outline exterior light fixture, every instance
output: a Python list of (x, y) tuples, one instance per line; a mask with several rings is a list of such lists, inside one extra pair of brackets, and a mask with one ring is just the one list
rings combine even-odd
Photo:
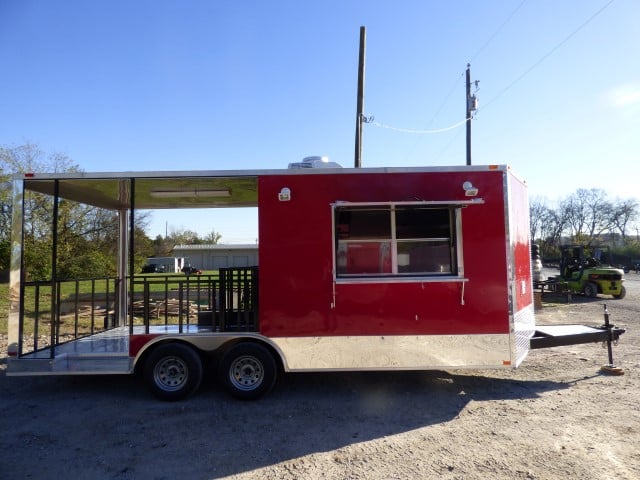
[(472, 182), (470, 181), (465, 181), (462, 186), (465, 192), (465, 196), (470, 197), (474, 197), (478, 195), (478, 188), (473, 186)]
[(151, 197), (160, 198), (189, 198), (212, 197), (230, 197), (231, 193), (229, 189), (203, 189), (185, 188), (183, 189), (179, 188), (177, 189), (155, 189), (150, 192)]
[(278, 194), (278, 198), (280, 202), (290, 201), (291, 199), (291, 191), (289, 188), (285, 187), (281, 189), (281, 190)]

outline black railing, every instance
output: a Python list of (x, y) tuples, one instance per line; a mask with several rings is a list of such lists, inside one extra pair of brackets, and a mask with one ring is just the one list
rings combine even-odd
[[(127, 315), (118, 313), (118, 280), (114, 278), (79, 279), (64, 281), (25, 282), (22, 291), (23, 312), (21, 316), (19, 349), (20, 355), (36, 352), (114, 328), (128, 326), (131, 334), (136, 326), (143, 326), (147, 333), (153, 325), (178, 325), (178, 332), (183, 332), (186, 326), (196, 325), (200, 331), (258, 331), (258, 267), (241, 268), (224, 268), (212, 275), (159, 275), (135, 276), (129, 298)], [(56, 353), (50, 349), (51, 359)]]
[(218, 275), (171, 276), (152, 275), (138, 278), (134, 281), (135, 288), (133, 307), (135, 322), (129, 327), (132, 332), (134, 325), (144, 325), (147, 332), (152, 325), (177, 325), (181, 333), (185, 326), (196, 325), (201, 328), (219, 332), (234, 331), (258, 331), (258, 267), (243, 267), (241, 268), (220, 268)]
[(25, 282), (23, 286), (22, 303), (23, 307), (20, 325), (19, 344), (20, 354), (40, 351), (56, 345), (104, 331), (109, 327), (107, 319), (116, 317), (117, 300), (116, 302), (117, 278), (103, 278), (81, 279), (54, 282), (49, 281)]
[(199, 324), (198, 319), (202, 312), (214, 311), (216, 299), (219, 294), (219, 277), (217, 273), (213, 275), (152, 275), (136, 278), (133, 283), (134, 289), (132, 309), (134, 321), (130, 326), (132, 332), (134, 325), (144, 325), (146, 330), (152, 325), (178, 325), (181, 331), (184, 325)]
[(220, 314), (220, 322), (216, 327), (223, 331), (257, 331), (258, 323), (258, 267), (249, 267), (247, 268), (230, 268), (220, 269), (220, 306), (216, 309)]

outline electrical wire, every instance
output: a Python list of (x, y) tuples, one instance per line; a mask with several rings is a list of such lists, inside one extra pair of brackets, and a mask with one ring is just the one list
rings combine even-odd
[(440, 153), (436, 155), (433, 159), (434, 162), (438, 162), (455, 142), (457, 141), (461, 134), (462, 134), (463, 130), (459, 130), (450, 140), (440, 152)]
[(503, 89), (493, 98), (483, 105), (482, 110), (483, 110), (493, 103), (516, 84), (554, 53), (566, 43), (581, 30), (591, 22), (616, 0), (609, 0), (606, 4), (599, 9), (561, 41), (558, 43), (550, 50)]
[(450, 98), (457, 89), (461, 79), (463, 79), (465, 74), (463, 71), (458, 77), (448, 93), (439, 107), (436, 111), (431, 119), (427, 125), (430, 126), (442, 110)]
[[(493, 98), (484, 104), (482, 108), (478, 108), (477, 114), (480, 110), (484, 111), (487, 107), (493, 103), (516, 84), (554, 53), (612, 4), (616, 0), (610, 0), (575, 29), (567, 36), (510, 83)], [(365, 123), (381, 128), (387, 129), (398, 132), (422, 135), (425, 134), (435, 134), (444, 132), (458, 128), (466, 123), (467, 119), (445, 128), (426, 130), (403, 128), (396, 127), (365, 119)], [(487, 46), (498, 33), (523, 5), (526, 0), (523, 0), (483, 46), (475, 53), (474, 58)], [(452, 91), (447, 97), (451, 95)]]
[(482, 46), (476, 52), (471, 58), (468, 63), (472, 63), (480, 54), (493, 40), (520, 9), (524, 4), (528, 0), (522, 0), (519, 5), (515, 8), (507, 18), (496, 30)]
[(455, 124), (444, 128), (429, 130), (423, 130), (403, 128), (395, 127), (371, 120), (367, 120), (365, 123), (381, 128), (387, 129), (403, 133), (418, 134), (435, 134), (444, 132), (455, 129), (463, 125), (467, 122), (467, 118)]
[[(422, 129), (412, 129), (395, 127), (370, 120), (364, 122), (375, 126), (403, 133), (407, 133), (420, 135), (441, 133), (455, 129), (466, 123), (466, 119), (451, 126), (439, 129), (432, 130)], [(518, 6), (512, 11), (506, 19), (496, 30), (472, 57), (469, 63), (481, 53), (501, 31), (507, 23), (511, 20), (524, 4), (528, 0), (522, 0)], [(453, 94), (458, 86), (460, 79), (464, 77), (464, 71), (458, 78), (428, 123), (428, 126), (432, 124), (447, 103), (449, 99)]]
[[(458, 77), (443, 100), (440, 105), (431, 118), (431, 120), (427, 123), (427, 127), (429, 127), (433, 124), (437, 117), (443, 109), (448, 102), (450, 98), (457, 89), (461, 80), (464, 78), (465, 73), (463, 71)], [(413, 144), (405, 154), (405, 160), (409, 159), (413, 152), (424, 137), (425, 136), (418, 135), (413, 143)]]

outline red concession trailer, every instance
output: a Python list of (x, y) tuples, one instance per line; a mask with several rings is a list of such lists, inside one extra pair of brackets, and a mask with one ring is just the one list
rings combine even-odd
[[(529, 243), (529, 217), (526, 185), (504, 165), (441, 168), (309, 169), (245, 171), (31, 174), (15, 178), (8, 375), (131, 373), (139, 369), (155, 395), (168, 401), (183, 398), (197, 389), (213, 357), (219, 379), (238, 398), (257, 398), (271, 389), (279, 371), (401, 370), (515, 368), (525, 359), (536, 338)], [(259, 265), (225, 269), (195, 277), (134, 275), (135, 218), (138, 210), (172, 208), (202, 208), (202, 223), (207, 223), (207, 209), (258, 207)], [(56, 213), (67, 201), (116, 213), (119, 249), (114, 278), (92, 279), (90, 299), (82, 280), (56, 278), (59, 227)], [(31, 281), (25, 262), (23, 206), (28, 195), (48, 198), (52, 203), (51, 279)], [(170, 299), (178, 308), (170, 313)]]

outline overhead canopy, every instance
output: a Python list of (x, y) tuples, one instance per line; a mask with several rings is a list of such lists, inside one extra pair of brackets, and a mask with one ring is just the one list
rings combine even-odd
[[(117, 210), (130, 208), (132, 179), (135, 183), (135, 199), (134, 205), (136, 209), (209, 208), (216, 207), (245, 207), (257, 205), (257, 177), (251, 176), (190, 177), (186, 176), (158, 177), (143, 177), (73, 178), (59, 177), (59, 197), (65, 199), (106, 209)], [(24, 189), (54, 196), (55, 178), (26, 178), (24, 184)]]

